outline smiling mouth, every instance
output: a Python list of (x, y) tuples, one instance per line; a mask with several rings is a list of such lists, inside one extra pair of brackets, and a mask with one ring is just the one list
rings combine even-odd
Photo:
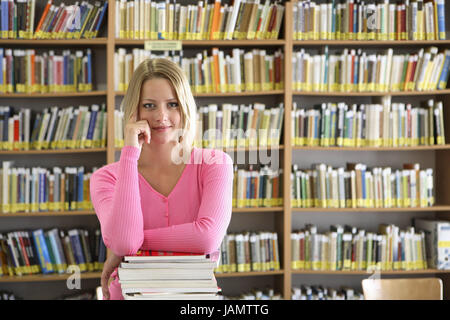
[(155, 130), (163, 131), (164, 130), (171, 128), (171, 126), (168, 126), (164, 127), (158, 127), (152, 128)]

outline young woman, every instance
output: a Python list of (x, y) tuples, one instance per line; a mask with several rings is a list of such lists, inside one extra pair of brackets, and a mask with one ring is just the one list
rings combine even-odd
[[(90, 181), (91, 199), (100, 223), (103, 239), (110, 253), (104, 265), (101, 282), (104, 299), (123, 299), (117, 277), (117, 268), (123, 256), (136, 254), (138, 250), (151, 250), (202, 253), (210, 253), (215, 260), (219, 257), (219, 248), (230, 221), (232, 208), (233, 164), (230, 156), (219, 150), (192, 147), (196, 130), (196, 105), (187, 79), (179, 66), (167, 59), (148, 59), (140, 64), (134, 72), (121, 107), (124, 108), (124, 144), (119, 161), (105, 166), (95, 172)], [(108, 289), (108, 280), (113, 279)]]

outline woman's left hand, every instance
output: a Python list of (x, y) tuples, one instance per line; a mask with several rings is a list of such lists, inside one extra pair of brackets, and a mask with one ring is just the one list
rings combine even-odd
[(103, 296), (105, 300), (109, 300), (110, 299), (110, 295), (108, 285), (109, 280), (111, 276), (115, 269), (119, 266), (121, 261), (122, 261), (122, 257), (116, 255), (111, 251), (109, 251), (109, 253), (108, 257), (105, 262), (104, 265), (101, 277), (101, 284)]

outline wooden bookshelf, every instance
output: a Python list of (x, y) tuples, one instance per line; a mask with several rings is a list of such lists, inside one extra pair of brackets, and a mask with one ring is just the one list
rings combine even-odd
[[(411, 213), (425, 213), (431, 217), (450, 219), (450, 144), (440, 146), (426, 146), (391, 148), (382, 147), (378, 148), (299, 147), (292, 145), (291, 137), (292, 103), (295, 99), (313, 99), (335, 97), (342, 100), (348, 98), (369, 98), (386, 96), (427, 98), (438, 97), (444, 102), (444, 124), (450, 123), (450, 89), (432, 91), (382, 92), (308, 92), (292, 90), (292, 53), (296, 48), (314, 49), (326, 46), (345, 47), (390, 47), (399, 48), (436, 46), (450, 48), (450, 40), (438, 41), (300, 41), (292, 39), (293, 30), (292, 3), (287, 1), (282, 27), (284, 39), (274, 40), (182, 41), (182, 45), (191, 50), (200, 47), (209, 47), (282, 48), (284, 56), (284, 89), (256, 92), (194, 94), (195, 98), (218, 98), (218, 102), (229, 98), (256, 97), (262, 101), (276, 95), (284, 104), (285, 108), (281, 146), (280, 167), (284, 169), (283, 190), (284, 205), (280, 207), (250, 208), (233, 208), (233, 220), (253, 214), (274, 212), (275, 228), (278, 233), (281, 271), (229, 273), (217, 274), (215, 276), (225, 282), (227, 278), (238, 277), (244, 286), (247, 277), (264, 276), (274, 277), (274, 282), (284, 299), (290, 299), (292, 288), (295, 284), (293, 276), (325, 275), (331, 277), (340, 277), (348, 275), (371, 276), (365, 271), (332, 271), (293, 270), (291, 266), (291, 234), (295, 224), (293, 218), (306, 216), (306, 213), (323, 214), (329, 216), (345, 213), (382, 214), (393, 212), (405, 216)], [(350, 151), (386, 153), (390, 151), (402, 158), (402, 151), (429, 152), (435, 156), (436, 180), (436, 206), (421, 208), (291, 208), (291, 184), (289, 175), (295, 156), (308, 154), (312, 151), (333, 151), (337, 154), (345, 154)], [(117, 0), (109, 0), (106, 34), (102, 37), (94, 39), (66, 40), (0, 40), (0, 47), (57, 47), (58, 49), (68, 47), (92, 47), (93, 51), (97, 50), (106, 51), (105, 68), (94, 68), (95, 71), (106, 69), (106, 89), (87, 92), (32, 94), (0, 94), (0, 101), (10, 101), (16, 98), (38, 98), (40, 105), (45, 99), (58, 98), (64, 101), (70, 99), (70, 103), (76, 104), (79, 98), (101, 97), (106, 99), (108, 119), (107, 140), (107, 148), (74, 150), (0, 151), (4, 158), (20, 155), (36, 156), (40, 155), (52, 157), (67, 153), (82, 157), (86, 153), (101, 153), (102, 160), (106, 151), (106, 165), (116, 161), (116, 152), (122, 149), (114, 147), (114, 111), (120, 98), (124, 96), (125, 92), (116, 91), (114, 86), (115, 68), (114, 56), (116, 49), (122, 46), (143, 47), (146, 40), (124, 40), (115, 38), (115, 4)], [(95, 212), (91, 210), (81, 211), (0, 214), (0, 218), (17, 219), (17, 228), (21, 228), (22, 218), (32, 217), (36, 219), (35, 226), (39, 227), (43, 222), (52, 222), (56, 215), (74, 219), (83, 225), (83, 218), (95, 216)], [(58, 281), (67, 279), (69, 275), (59, 275), (54, 274), (16, 277), (0, 276), (0, 283)], [(381, 275), (396, 275), (405, 277), (418, 275), (430, 276), (434, 275), (445, 276), (444, 287), (450, 286), (449, 271), (431, 270), (397, 271), (382, 271)], [(81, 273), (81, 279), (100, 279), (101, 272)], [(246, 152), (259, 150), (261, 148), (236, 148), (230, 151)], [(447, 129), (446, 141), (450, 143), (450, 136)], [(326, 161), (318, 154), (316, 161)], [(261, 219), (259, 214), (256, 219)]]

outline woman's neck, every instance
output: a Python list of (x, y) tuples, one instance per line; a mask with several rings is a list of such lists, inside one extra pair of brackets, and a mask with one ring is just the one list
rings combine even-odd
[(178, 149), (175, 143), (168, 143), (164, 144), (144, 144), (141, 151), (140, 157), (138, 161), (138, 166), (144, 169), (151, 167), (153, 171), (154, 170), (165, 172), (170, 171), (175, 168), (182, 166), (184, 167), (185, 163), (181, 162), (174, 162), (173, 156), (176, 156), (171, 154), (178, 151), (173, 149), (175, 148)]

